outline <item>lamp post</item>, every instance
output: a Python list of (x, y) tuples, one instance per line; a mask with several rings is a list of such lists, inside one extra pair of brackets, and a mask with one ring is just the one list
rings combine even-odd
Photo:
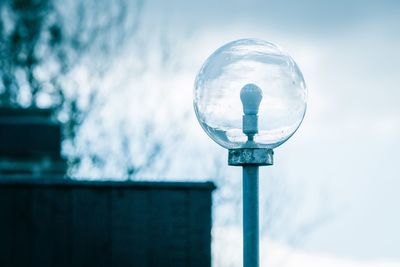
[(228, 150), (228, 165), (233, 166), (242, 166), (243, 170), (243, 267), (259, 267), (259, 217), (258, 212), (259, 190), (258, 186), (259, 172), (259, 166), (273, 165), (273, 149), (288, 140), (299, 127), (305, 115), (307, 91), (303, 77), (298, 67), (294, 61), (284, 50), (273, 44), (259, 39), (241, 39), (227, 44), (215, 51), (205, 62), (197, 75), (194, 88), (194, 107), (198, 120), (205, 131), (214, 141)]

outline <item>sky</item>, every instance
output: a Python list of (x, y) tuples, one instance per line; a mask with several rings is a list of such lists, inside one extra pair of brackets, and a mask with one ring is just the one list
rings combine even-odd
[[(296, 244), (294, 255), (296, 262), (304, 261), (304, 266), (400, 266), (400, 232), (398, 228), (400, 224), (400, 179), (398, 163), (400, 144), (400, 77), (399, 72), (400, 52), (400, 1), (254, 1), (165, 1), (147, 0), (144, 5), (142, 29), (138, 34), (148, 50), (149, 73), (139, 76), (131, 75), (122, 82), (126, 87), (163, 88), (162, 94), (146, 90), (137, 98), (138, 91), (122, 90), (109, 99), (111, 109), (104, 116), (111, 118), (117, 112), (124, 113), (123, 107), (128, 106), (133, 115), (140, 102), (151, 103), (141, 109), (142, 115), (147, 109), (156, 111), (160, 124), (171, 128), (171, 118), (178, 122), (181, 114), (188, 114), (182, 129), (181, 144), (176, 147), (166, 177), (189, 177), (207, 179), (213, 176), (212, 165), (215, 160), (225, 162), (227, 153), (207, 137), (197, 122), (192, 107), (192, 90), (195, 77), (202, 64), (210, 54), (225, 43), (242, 38), (260, 38), (277, 44), (285, 48), (297, 63), (302, 71), (309, 91), (307, 112), (301, 127), (291, 139), (275, 150), (275, 166), (260, 170), (261, 201), (267, 201), (275, 189), (274, 185), (284, 185), (286, 194), (292, 212), (281, 223), (280, 232), (296, 231), (295, 225), (310, 221), (319, 221), (301, 242)], [(157, 36), (162, 36), (172, 68), (159, 68)], [(240, 199), (240, 169), (225, 166), (222, 171), (238, 189), (235, 193)], [(284, 234), (261, 238), (286, 251), (293, 245)], [(132, 44), (127, 51), (132, 57), (125, 56), (120, 60), (133, 71), (138, 49)], [(261, 220), (267, 220), (269, 213), (261, 211)], [(114, 73), (121, 73), (122, 67), (115, 66)], [(281, 205), (285, 204), (287, 198), (281, 197)]]

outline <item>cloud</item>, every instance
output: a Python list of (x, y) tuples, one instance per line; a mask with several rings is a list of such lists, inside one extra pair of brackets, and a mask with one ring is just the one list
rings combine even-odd
[[(262, 238), (260, 242), (260, 266), (281, 267), (368, 267), (396, 267), (400, 266), (400, 262), (392, 261), (373, 261), (367, 262), (357, 261), (334, 257), (321, 254), (307, 252), (272, 241), (267, 238)], [(220, 267), (231, 267), (242, 266), (242, 237), (241, 228), (234, 226), (228, 227), (214, 227), (213, 232), (213, 266)]]

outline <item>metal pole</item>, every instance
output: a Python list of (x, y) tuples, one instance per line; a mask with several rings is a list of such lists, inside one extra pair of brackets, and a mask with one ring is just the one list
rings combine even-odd
[(243, 267), (259, 267), (259, 222), (258, 207), (259, 203), (258, 190), (259, 168), (257, 165), (244, 165), (243, 168)]
[(259, 166), (266, 166), (273, 165), (273, 150), (264, 148), (241, 148), (237, 149), (230, 149), (228, 156), (228, 164), (231, 166), (243, 166), (243, 267), (259, 267), (259, 216), (258, 211), (259, 207), (259, 191), (258, 187), (259, 173)]

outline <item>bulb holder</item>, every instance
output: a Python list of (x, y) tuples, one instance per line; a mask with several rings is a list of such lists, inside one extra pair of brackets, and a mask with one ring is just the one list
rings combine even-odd
[(245, 134), (252, 140), (254, 135), (258, 133), (258, 115), (243, 115), (243, 126), (242, 124), (243, 129), (243, 133)]
[(268, 166), (273, 165), (273, 155), (274, 153), (272, 149), (262, 148), (240, 148), (236, 149), (228, 149), (228, 165), (233, 166), (247, 166), (251, 165), (256, 166)]

